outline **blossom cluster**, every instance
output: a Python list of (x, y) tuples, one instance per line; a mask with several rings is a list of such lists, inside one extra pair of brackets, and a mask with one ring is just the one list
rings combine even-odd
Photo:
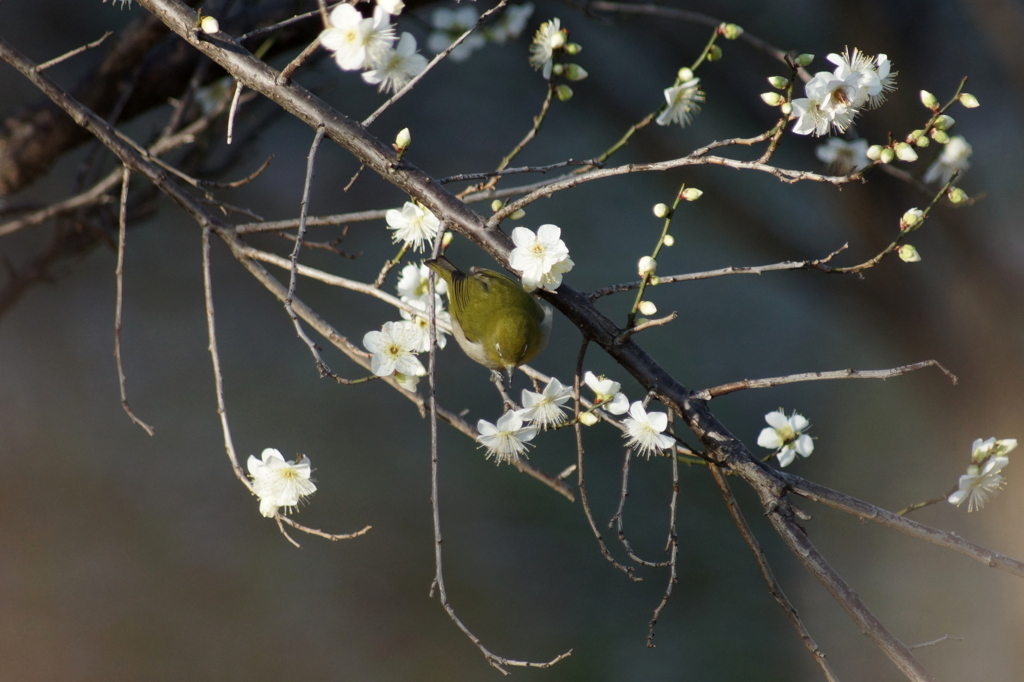
[[(478, 443), (487, 450), (487, 458), (493, 457), (497, 463), (513, 462), (524, 456), (530, 444), (539, 431), (558, 426), (566, 421), (565, 404), (572, 395), (572, 390), (553, 377), (542, 392), (523, 390), (522, 395), (522, 409), (506, 411), (495, 424), (483, 419), (478, 421)], [(584, 382), (595, 394), (593, 409), (580, 415), (580, 422), (586, 425), (594, 425), (598, 419), (592, 412), (599, 407), (613, 415), (630, 414), (622, 422), (627, 447), (636, 448), (640, 454), (647, 456), (671, 448), (676, 440), (665, 432), (669, 418), (665, 412), (647, 412), (641, 400), (631, 404), (620, 390), (620, 384), (604, 377), (598, 377), (589, 371), (584, 374)]]
[(846, 130), (863, 108), (876, 108), (884, 102), (886, 93), (895, 89), (895, 72), (891, 72), (891, 64), (884, 53), (872, 58), (855, 48), (851, 51), (847, 50), (844, 54), (828, 54), (827, 59), (837, 67), (831, 72), (818, 72), (805, 86), (806, 97), (794, 99), (791, 103), (793, 117), (797, 118), (793, 130), (794, 134), (823, 136), (831, 129), (841, 133)]
[[(387, 377), (394, 375), (400, 386), (411, 391), (415, 390), (419, 378), (427, 373), (417, 354), (429, 351), (431, 347), (429, 313), (429, 269), (421, 263), (405, 265), (398, 279), (397, 289), (401, 300), (414, 311), (401, 310), (402, 321), (385, 322), (380, 331), (371, 331), (364, 334), (363, 345), (371, 354), (371, 370), (375, 376)], [(436, 344), (440, 349), (446, 346), (445, 332), (440, 324), (451, 325), (450, 313), (445, 310), (442, 294), (446, 291), (446, 284), (441, 280), (435, 280), (434, 306), (436, 323)]]
[(402, 34), (396, 45), (395, 29), (390, 20), (390, 15), (398, 15), (404, 7), (403, 0), (378, 0), (372, 16), (366, 18), (351, 4), (339, 4), (329, 14), (329, 26), (320, 35), (319, 39), (322, 46), (333, 53), (335, 61), (340, 68), (347, 71), (363, 70), (362, 79), (369, 84), (379, 85), (379, 90), (397, 91), (426, 68), (427, 59), (416, 52), (416, 41), (414, 36), (407, 32)]
[(561, 284), (563, 275), (571, 270), (575, 264), (569, 257), (568, 248), (560, 238), (560, 228), (552, 224), (540, 225), (536, 233), (525, 227), (515, 227), (510, 235), (515, 245), (509, 257), (510, 266), (521, 273), (523, 287), (529, 292), (539, 288), (554, 292)]
[(971, 463), (968, 467), (966, 474), (960, 476), (957, 490), (948, 496), (948, 502), (959, 507), (964, 501), (968, 501), (968, 512), (980, 510), (990, 497), (1003, 487), (1005, 481), (1001, 473), (1002, 469), (1009, 463), (1008, 453), (1016, 448), (1018, 443), (1016, 439), (1000, 439), (990, 438), (983, 440), (979, 438), (972, 445)]

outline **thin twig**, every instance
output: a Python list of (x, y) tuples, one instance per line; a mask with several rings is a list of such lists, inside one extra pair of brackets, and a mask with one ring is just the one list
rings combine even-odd
[(667, 316), (653, 320), (650, 320), (641, 324), (631, 327), (625, 330), (616, 338), (615, 343), (620, 344), (625, 342), (632, 336), (640, 332), (653, 327), (662, 326), (678, 318), (678, 312), (673, 312)]
[(1024, 578), (1024, 562), (1015, 559), (966, 540), (954, 532), (937, 529), (881, 508), (846, 494), (785, 472), (779, 472), (787, 487), (797, 494), (866, 520), (875, 522), (916, 538), (941, 546), (969, 557), (992, 567)]
[(368, 128), (377, 118), (415, 86), (442, 60), (465, 40), (480, 26), (494, 14), (502, 9), (506, 4), (508, 0), (501, 0), (498, 4), (481, 15), (474, 26), (470, 28), (445, 49), (434, 57), (419, 74), (415, 76), (385, 102), (361, 123), (364, 128)]
[[(435, 367), (436, 367), (436, 334), (434, 308), (434, 280), (432, 276), (429, 281), (429, 295), (430, 325), (428, 329), (432, 341), (428, 364), (430, 428), (431, 438), (431, 500), (435, 557), (435, 574), (430, 592), (432, 597), (436, 586), (439, 600), (446, 612), (454, 623), (481, 652), (488, 663), (504, 674), (509, 674), (504, 666), (515, 667), (548, 668), (572, 654), (571, 649), (547, 662), (535, 662), (514, 660), (499, 656), (490, 651), (474, 633), (465, 625), (456, 613), (448, 598), (443, 574), (442, 551), (442, 537), (440, 523), (438, 477), (438, 442)], [(436, 246), (440, 246), (440, 238)]]
[[(360, 222), (384, 219), (388, 209), (381, 209), (341, 214), (309, 217), (306, 222), (307, 226), (332, 226), (355, 222)], [(234, 228), (238, 234), (246, 234), (293, 229), (299, 226), (299, 219), (287, 219), (289, 220), (272, 221), (242, 224)]]
[(277, 78), (278, 85), (285, 85), (290, 81), (293, 74), (316, 50), (320, 45), (320, 41), (318, 37), (311, 43), (284, 68), (279, 74)]
[(35, 67), (35, 71), (40, 72), (60, 63), (85, 51), (96, 47), (106, 40), (113, 32), (107, 31), (98, 39), (90, 43), (83, 45), (46, 62), (41, 63)]
[(239, 101), (243, 87), (242, 80), (236, 80), (236, 87), (230, 105), (226, 137), (226, 145), (232, 144), (233, 137), (234, 123)]
[(912, 512), (941, 502), (945, 501), (955, 492), (959, 489), (959, 485), (954, 485), (951, 489), (941, 496), (930, 499), (925, 501), (912, 504), (895, 513), (900, 516), (905, 516)]
[(484, 172), (474, 173), (467, 173), (444, 177), (437, 180), (439, 184), (448, 184), (454, 182), (484, 179), (500, 176), (529, 173), (545, 173), (555, 169), (575, 166), (588, 165), (600, 166), (594, 159), (579, 161), (569, 159), (562, 162), (541, 166), (526, 166), (514, 168), (507, 168)]
[(741, 511), (725, 476), (718, 465), (713, 464), (709, 467), (722, 494), (730, 514), (742, 537), (751, 550), (768, 587), (768, 591), (778, 603), (829, 682), (838, 682), (838, 678), (827, 663), (825, 655), (813, 639), (800, 618), (797, 610), (788, 599), (776, 578), (757, 540), (745, 519)]
[(633, 567), (622, 564), (615, 559), (609, 551), (599, 530), (589, 506), (585, 484), (584, 451), (582, 440), (582, 431), (579, 419), (580, 415), (580, 378), (582, 374), (582, 366), (589, 340), (585, 338), (579, 352), (576, 371), (574, 376), (573, 393), (575, 406), (574, 411), (574, 422), (573, 426), (576, 440), (577, 452), (577, 483), (584, 512), (590, 526), (599, 546), (602, 556), (614, 566), (626, 574), (629, 579), (635, 582), (639, 582), (643, 579), (633, 574)]
[(300, 223), (290, 261), (290, 272), (288, 292), (284, 302), (284, 306), (295, 328), (297, 336), (307, 345), (314, 359), (317, 370), (321, 378), (327, 377), (338, 378), (324, 362), (317, 346), (305, 332), (292, 304), (297, 284), (298, 274), (298, 261), (306, 228), (305, 220), (308, 214), (309, 197), (314, 168), (316, 154), (325, 134), (325, 128), (321, 126), (316, 129), (316, 133), (307, 158), (306, 174), (300, 208)]
[(912, 650), (932, 646), (947, 641), (947, 640), (964, 641), (965, 637), (952, 636), (948, 634), (934, 640), (915, 645), (908, 647)]
[[(754, 274), (759, 275), (766, 272), (794, 270), (813, 269), (828, 262), (837, 255), (849, 247), (845, 244), (834, 252), (821, 259), (804, 261), (789, 261), (761, 266), (735, 266), (709, 271), (668, 276), (659, 276), (650, 286), (659, 286), (676, 282), (693, 281), (740, 274)], [(593, 291), (588, 298), (592, 301), (605, 296), (639, 288), (643, 284), (641, 280), (631, 282), (612, 285)]]
[(696, 396), (703, 400), (708, 400), (741, 390), (773, 387), (793, 383), (815, 381), (847, 379), (887, 379), (929, 367), (935, 367), (948, 377), (955, 386), (959, 379), (936, 360), (929, 360), (898, 367), (879, 370), (861, 370), (847, 369), (832, 371), (803, 373), (762, 379), (733, 382), (697, 391)]
[(119, 212), (119, 227), (118, 254), (116, 270), (116, 302), (115, 325), (115, 343), (114, 352), (118, 374), (122, 407), (133, 422), (140, 426), (150, 436), (154, 436), (155, 430), (136, 416), (129, 405), (126, 392), (125, 377), (121, 356), (121, 342), (123, 290), (123, 269), (126, 238), (126, 212), (130, 175), (129, 169), (124, 165), (122, 172), (122, 188)]
[[(203, 225), (202, 234), (202, 252), (203, 262), (204, 296), (207, 320), (208, 346), (213, 366), (217, 404), (217, 411), (221, 424), (225, 448), (235, 475), (249, 491), (255, 495), (254, 488), (239, 463), (230, 430), (224, 397), (223, 380), (216, 337), (215, 313), (213, 301), (209, 234), (211, 229), (208, 225)], [(334, 541), (361, 536), (370, 530), (371, 526), (366, 526), (362, 530), (347, 534), (330, 534), (302, 525), (278, 512), (275, 517), (282, 534), (293, 544), (298, 546), (297, 542), (288, 535), (281, 524), (286, 523), (296, 529), (306, 533)]]
[(619, 505), (615, 513), (609, 521), (608, 528), (615, 528), (619, 539), (630, 559), (638, 564), (654, 568), (667, 566), (669, 562), (654, 562), (643, 559), (636, 554), (627, 538), (624, 528), (624, 511), (626, 500), (629, 494), (628, 487), (629, 467), (633, 452), (632, 448), (626, 448), (622, 468)]
[[(650, 620), (647, 641), (647, 648), (654, 648), (655, 626), (662, 611), (670, 599), (674, 586), (678, 581), (678, 537), (676, 527), (676, 518), (679, 487), (678, 459), (673, 448), (671, 457), (672, 465), (672, 493), (670, 503), (670, 517), (668, 538), (666, 546), (669, 556), (670, 575), (662, 599), (654, 611)], [(669, 414), (670, 420), (674, 417), (674, 413), (670, 409)]]

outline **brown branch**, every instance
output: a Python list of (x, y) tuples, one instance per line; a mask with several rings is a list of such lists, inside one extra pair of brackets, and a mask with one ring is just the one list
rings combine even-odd
[(88, 50), (96, 47), (103, 43), (113, 32), (107, 31), (101, 37), (94, 41), (81, 46), (70, 51), (60, 56), (40, 64), (35, 67), (37, 71), (41, 71), (45, 70), (79, 54)]
[(788, 599), (776, 578), (757, 540), (745, 519), (741, 511), (725, 476), (719, 467), (713, 464), (709, 467), (722, 494), (730, 514), (742, 537), (753, 553), (756, 562), (767, 584), (769, 593), (778, 603), (829, 682), (839, 682), (826, 660), (825, 656), (813, 639), (800, 618), (796, 609)]
[(742, 390), (774, 387), (792, 383), (829, 380), (852, 379), (877, 379), (884, 380), (929, 367), (936, 367), (949, 378), (954, 385), (959, 381), (957, 377), (935, 360), (929, 360), (888, 369), (876, 370), (861, 370), (847, 369), (832, 371), (803, 373), (763, 379), (738, 381), (697, 391), (696, 396), (703, 400), (708, 400)]
[(1012, 558), (966, 540), (956, 533), (934, 528), (876, 506), (846, 494), (787, 473), (780, 472), (788, 488), (799, 495), (866, 520), (875, 522), (905, 534), (957, 552), (992, 567), (1024, 578), (1024, 562)]
[(114, 352), (118, 375), (122, 407), (131, 420), (139, 426), (150, 436), (154, 435), (154, 429), (135, 415), (128, 402), (125, 383), (125, 376), (122, 363), (121, 352), (122, 307), (123, 299), (123, 269), (126, 238), (126, 212), (130, 175), (128, 168), (124, 166), (122, 174), (122, 188), (119, 212), (119, 232), (117, 258), (117, 263), (115, 272), (116, 282), (116, 294), (114, 335), (115, 339)]

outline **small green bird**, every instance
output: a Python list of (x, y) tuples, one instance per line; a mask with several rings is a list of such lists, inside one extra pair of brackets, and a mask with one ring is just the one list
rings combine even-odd
[(449, 304), (455, 338), (462, 349), (471, 359), (493, 370), (506, 372), (510, 381), (514, 369), (536, 357), (545, 348), (550, 335), (554, 312), (549, 304), (542, 303), (524, 290), (520, 284), (494, 271), (472, 267), (469, 276), (443, 257), (424, 262), (447, 283)]

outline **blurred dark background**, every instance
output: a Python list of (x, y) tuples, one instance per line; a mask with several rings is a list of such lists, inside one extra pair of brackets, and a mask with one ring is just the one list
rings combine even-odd
[[(199, 230), (168, 202), (130, 228), (126, 255), (123, 351), (130, 404), (158, 433), (147, 437), (121, 410), (112, 351), (116, 252), (104, 244), (58, 263), (0, 321), (0, 680), (490, 680), (499, 678), (428, 594), (434, 570), (427, 423), (383, 383), (346, 388), (320, 379), (281, 306), (215, 242), (213, 275), (230, 421), (241, 458), (270, 446), (311, 457), (319, 490), (297, 520), (336, 533), (374, 525), (365, 537), (335, 544), (298, 534), (302, 549), (290, 546), (233, 477), (222, 446), (205, 331)], [(941, 494), (965, 471), (974, 437), (1024, 438), (1022, 170), (1024, 7), (1008, 0), (671, 3), (731, 21), (779, 48), (823, 56), (849, 46), (892, 59), (900, 88), (856, 126), (873, 143), (920, 126), (927, 118), (917, 90), (949, 98), (964, 75), (982, 107), (950, 110), (975, 152), (961, 186), (980, 201), (968, 209), (939, 208), (912, 241), (924, 258), (916, 265), (889, 258), (859, 278), (798, 271), (656, 287), (647, 297), (680, 320), (642, 335), (644, 348), (691, 388), (811, 370), (890, 367), (935, 357), (961, 378), (957, 387), (933, 370), (883, 382), (813, 383), (723, 397), (711, 406), (735, 433), (753, 446), (767, 411), (796, 408), (812, 421), (816, 452), (792, 471), (893, 510)], [(706, 469), (681, 470), (679, 583), (657, 626), (656, 649), (645, 648), (647, 624), (668, 580), (664, 571), (640, 570), (645, 582), (633, 584), (602, 558), (580, 508), (510, 467), (495, 467), (467, 438), (442, 428), (440, 488), (449, 598), (468, 626), (501, 656), (542, 661), (570, 648), (574, 655), (550, 670), (513, 670), (523, 680), (819, 680), (820, 672), (770, 596)], [(849, 242), (840, 264), (864, 261), (893, 240), (901, 213), (929, 200), (914, 188), (876, 171), (865, 186), (786, 185), (759, 173), (692, 168), (595, 182), (532, 205), (520, 225), (558, 224), (577, 264), (566, 280), (581, 291), (634, 278), (637, 257), (649, 252), (661, 227), (650, 206), (670, 199), (682, 181), (705, 191), (673, 223), (676, 245), (661, 252), (659, 275), (822, 256)], [(489, 169), (524, 134), (543, 97), (545, 83), (527, 64), (529, 38), (540, 22), (558, 16), (584, 50), (576, 60), (591, 73), (568, 104), (556, 103), (540, 136), (514, 165), (593, 157), (660, 103), (678, 68), (694, 60), (710, 34), (705, 27), (650, 17), (589, 16), (569, 5), (541, 1), (519, 41), (485, 47), (465, 63), (445, 63), (370, 128), (387, 142), (405, 125), (412, 129), (411, 161), (436, 176)], [(957, 555), (808, 503), (810, 537), (898, 637), (910, 644), (962, 636), (916, 652), (939, 679), (1017, 680), (1024, 665), (1024, 582)], [(670, 159), (712, 140), (760, 133), (776, 114), (757, 97), (784, 67), (741, 41), (722, 43), (726, 58), (699, 69), (708, 102), (689, 129), (649, 127), (613, 159), (616, 163)], [(737, 493), (783, 585), (842, 680), (887, 681), (903, 678), (775, 538), (752, 496), (737, 483)], [(258, 102), (243, 110), (240, 125), (261, 133), (219, 178), (237, 179), (275, 155), (262, 178), (219, 196), (270, 219), (296, 217), (311, 130)], [(39, 62), (124, 26), (144, 12), (101, 2), (9, 1), (0, 5), (0, 35)], [(1006, 489), (976, 514), (941, 503), (915, 517), (1017, 557), (1024, 557), (1024, 492), (1013, 453)], [(358, 167), (342, 149), (326, 143), (319, 154), (310, 210), (315, 214), (401, 206), (405, 196), (365, 173), (347, 193), (339, 191)], [(671, 480), (667, 461), (634, 465), (625, 523), (638, 552), (662, 558)], [(451, 345), (440, 356), (439, 401), (472, 421), (498, 418), (501, 406), (487, 376)], [(397, 315), (373, 300), (304, 280), (297, 293), (353, 341)], [(341, 248), (363, 255), (354, 261), (315, 251), (304, 261), (350, 278), (370, 281), (395, 250), (378, 221), (352, 225)], [(617, 433), (598, 427), (587, 431), (589, 494), (600, 525), (616, 508), (622, 451)], [(298, 80), (353, 118), (362, 119), (384, 100), (375, 90), (324, 59), (299, 72)], [(82, 146), (10, 202), (51, 202), (67, 196), (89, 146)], [(563, 318), (537, 368), (569, 381), (581, 335)], [(570, 433), (539, 436), (530, 462), (555, 474), (576, 460)], [(46, 245), (50, 224), (0, 240), (0, 254), (16, 269)], [(0, 67), (0, 103), (4, 117), (39, 97), (23, 76)], [(818, 171), (814, 140), (786, 135), (777, 164)], [(102, 56), (102, 47), (53, 69), (50, 76), (70, 87)], [(632, 400), (641, 397), (636, 384), (593, 347), (585, 366), (621, 381)], [(167, 120), (167, 105), (121, 125), (146, 140)], [(483, 253), (458, 238), (449, 253), (459, 264), (491, 266)], [(431, 6), (398, 19), (424, 45)], [(363, 371), (328, 348), (325, 359), (342, 376), (362, 376)], [(632, 293), (599, 304), (616, 321), (624, 321)], [(286, 253), (291, 242), (265, 235), (252, 243)], [(933, 144), (908, 171), (920, 175), (940, 149)], [(327, 242), (341, 230), (317, 227), (311, 237)], [(220, 136), (210, 158), (228, 158)], [(271, 60), (280, 69), (298, 49)]]

